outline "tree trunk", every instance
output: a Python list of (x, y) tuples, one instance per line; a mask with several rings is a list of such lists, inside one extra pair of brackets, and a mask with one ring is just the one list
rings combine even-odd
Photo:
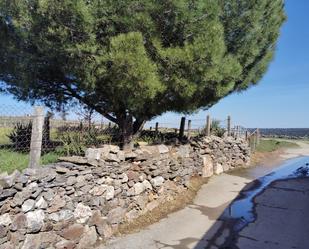
[(136, 138), (139, 134), (139, 133), (145, 122), (144, 120), (137, 120), (133, 121), (133, 119), (132, 115), (126, 115), (126, 117), (124, 118), (119, 118), (119, 124), (121, 131), (121, 146), (123, 150), (128, 151), (132, 151), (134, 144), (134, 138)]

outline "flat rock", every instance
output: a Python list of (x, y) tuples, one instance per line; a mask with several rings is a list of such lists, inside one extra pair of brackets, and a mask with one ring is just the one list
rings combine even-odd
[(117, 208), (113, 209), (108, 213), (107, 218), (108, 222), (111, 224), (117, 224), (121, 222), (124, 217), (126, 210), (124, 208), (120, 207), (115, 207)]
[(84, 232), (84, 226), (80, 224), (74, 224), (66, 228), (61, 232), (61, 236), (67, 240), (70, 240), (78, 242), (81, 238), (81, 237)]
[(45, 215), (43, 210), (36, 210), (32, 212), (28, 212), (26, 215), (27, 222), (27, 226), (29, 230), (31, 233), (35, 233), (40, 231), (44, 223), (44, 221)]
[(87, 164), (87, 159), (84, 157), (77, 156), (74, 156), (70, 157), (59, 157), (58, 160), (61, 161), (68, 162), (76, 164)]
[(139, 195), (143, 192), (145, 191), (145, 187), (143, 183), (137, 182), (139, 183), (134, 184), (134, 189), (135, 195)]
[(85, 205), (79, 202), (75, 210), (74, 211), (74, 216), (78, 223), (84, 223), (92, 216), (92, 212), (90, 207)]
[(1, 201), (9, 197), (10, 197), (14, 196), (17, 192), (17, 190), (13, 189), (5, 189), (1, 191), (0, 194), (0, 201)]
[(8, 226), (12, 223), (11, 216), (7, 213), (6, 213), (0, 216), (0, 225), (7, 226)]
[(169, 148), (165, 145), (158, 145), (158, 150), (160, 154), (164, 154), (169, 152)]
[(35, 203), (35, 201), (31, 199), (29, 199), (25, 201), (22, 205), (22, 211), (25, 213), (34, 209)]
[(10, 228), (13, 231), (22, 230), (26, 228), (27, 224), (27, 218), (25, 214), (21, 213), (17, 214), (14, 217), (11, 225)]
[(96, 230), (94, 226), (91, 227), (85, 226), (85, 230), (81, 237), (80, 241), (76, 248), (79, 249), (86, 249), (90, 248), (96, 243), (97, 239), (97, 235)]
[(153, 187), (158, 187), (162, 186), (164, 182), (164, 178), (162, 176), (158, 176), (156, 177), (152, 179), (151, 178), (151, 183)]

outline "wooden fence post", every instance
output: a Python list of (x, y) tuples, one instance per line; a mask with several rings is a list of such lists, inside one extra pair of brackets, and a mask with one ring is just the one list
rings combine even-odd
[(261, 130), (257, 129), (257, 135), (256, 133), (257, 139), (256, 144), (259, 145), (260, 143), (260, 131)]
[(231, 116), (228, 116), (227, 121), (227, 135), (230, 136), (231, 136)]
[(160, 123), (156, 122), (155, 127), (155, 132), (158, 133), (159, 124)]
[(187, 138), (190, 139), (191, 135), (191, 120), (188, 120), (188, 125), (187, 134)]
[(181, 120), (179, 133), (179, 137), (181, 140), (184, 136), (185, 124), (186, 118), (184, 117), (182, 117)]
[(245, 140), (248, 141), (249, 137), (249, 133), (247, 129), (245, 133)]
[(44, 124), (44, 111), (43, 107), (34, 107), (34, 112), (32, 124), (31, 142), (30, 149), (30, 153), (29, 168), (35, 168), (39, 167), (42, 147), (43, 126)]
[(206, 122), (206, 136), (210, 136), (211, 122), (211, 120), (210, 115), (207, 115)]

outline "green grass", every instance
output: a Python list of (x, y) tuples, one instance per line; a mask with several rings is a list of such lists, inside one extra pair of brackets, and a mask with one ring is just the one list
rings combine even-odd
[(297, 143), (287, 141), (283, 141), (271, 139), (262, 139), (257, 147), (257, 151), (260, 152), (272, 152), (282, 148), (296, 148), (300, 146), (296, 144)]
[(0, 145), (3, 144), (9, 144), (10, 142), (9, 138), (8, 137), (8, 136), (11, 132), (13, 129), (11, 128), (1, 127), (0, 130)]
[[(28, 167), (29, 159), (29, 155), (28, 153), (24, 153), (16, 152), (9, 150), (4, 149), (0, 150), (0, 173), (2, 172), (6, 172), (10, 173), (14, 171), (16, 169), (20, 171)], [(49, 152), (41, 157), (41, 164), (43, 165), (56, 162), (59, 156), (59, 155), (53, 152)]]

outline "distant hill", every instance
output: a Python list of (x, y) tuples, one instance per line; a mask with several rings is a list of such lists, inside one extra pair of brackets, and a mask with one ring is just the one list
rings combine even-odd
[[(309, 138), (309, 128), (259, 128), (260, 132), (263, 137), (275, 137), (284, 138), (288, 137), (293, 138)], [(254, 131), (255, 129), (251, 128), (253, 129), (247, 129), (250, 131)]]

